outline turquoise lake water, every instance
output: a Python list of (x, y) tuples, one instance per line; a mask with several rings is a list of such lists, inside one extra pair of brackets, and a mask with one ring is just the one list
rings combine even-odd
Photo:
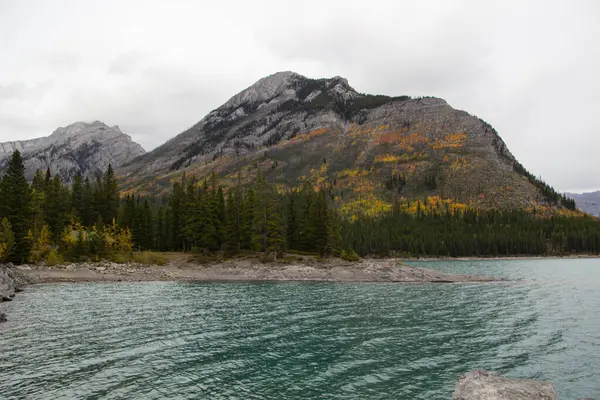
[(514, 279), (506, 283), (478, 284), (443, 284), (225, 283), (124, 283), (50, 284), (30, 287), (6, 305), (10, 321), (0, 326), (0, 398), (5, 399), (441, 399), (450, 399), (459, 374), (472, 369), (487, 369), (507, 376), (550, 380), (562, 400), (587, 396), (600, 398), (600, 259), (561, 260), (417, 262), (412, 264), (451, 272), (499, 276)]

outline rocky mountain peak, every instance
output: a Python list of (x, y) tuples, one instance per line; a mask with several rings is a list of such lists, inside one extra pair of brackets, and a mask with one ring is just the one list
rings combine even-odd
[(390, 207), (390, 196), (421, 199), (433, 196), (486, 206), (518, 207), (535, 204), (560, 204), (561, 198), (538, 181), (517, 162), (495, 130), (486, 122), (463, 111), (454, 109), (440, 98), (361, 94), (352, 88), (347, 79), (339, 76), (317, 79), (307, 78), (292, 71), (274, 73), (259, 80), (207, 115), (192, 127), (151, 152), (130, 162), (120, 170), (124, 179), (123, 186), (153, 193), (159, 186), (167, 185), (183, 173), (205, 178), (213, 172), (230, 184), (235, 177), (250, 177), (259, 169), (274, 182), (291, 187), (309, 181), (331, 184), (341, 204), (351, 202), (352, 207), (367, 207), (368, 214), (377, 203)]
[(286, 92), (291, 90), (294, 82), (300, 79), (306, 79), (302, 75), (289, 71), (278, 72), (263, 78), (244, 90), (234, 96), (220, 107), (219, 110), (225, 110), (236, 109), (243, 105), (258, 105), (264, 102), (280, 96)]
[(24, 141), (0, 143), (0, 174), (6, 166), (8, 159), (14, 150), (19, 150), (22, 154), (28, 179), (32, 179), (36, 170), (49, 168), (53, 174), (59, 174), (64, 181), (69, 182), (77, 174), (84, 176), (93, 176), (103, 172), (109, 164), (117, 167), (146, 152), (141, 145), (135, 142), (116, 125), (111, 127), (100, 121), (87, 122), (79, 121), (72, 124), (58, 128), (49, 136)]

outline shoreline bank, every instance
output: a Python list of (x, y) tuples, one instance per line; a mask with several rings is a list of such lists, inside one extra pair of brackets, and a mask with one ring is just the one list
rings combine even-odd
[(457, 283), (480, 282), (497, 282), (503, 280), (495, 277), (443, 273), (436, 270), (406, 265), (395, 258), (385, 260), (363, 260), (356, 262), (347, 262), (339, 260), (320, 262), (264, 263), (254, 260), (231, 260), (218, 263), (204, 264), (197, 264), (186, 262), (173, 262), (163, 265), (146, 265), (131, 263), (120, 264), (108, 262), (69, 264), (50, 267), (29, 265), (15, 267), (33, 283), (74, 282), (163, 281), (206, 282), (386, 282), (409, 283)]
[(583, 255), (549, 256), (531, 256), (526, 255), (514, 256), (484, 257), (430, 257), (408, 258), (397, 258), (403, 262), (420, 261), (509, 261), (514, 260), (516, 261), (521, 260), (525, 261), (530, 260), (562, 260), (585, 259), (599, 259), (600, 255), (588, 254)]

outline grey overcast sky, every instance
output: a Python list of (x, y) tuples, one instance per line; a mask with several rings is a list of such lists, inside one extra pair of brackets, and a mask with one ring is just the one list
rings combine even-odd
[(263, 76), (286, 69), (311, 77), (344, 76), (357, 91), (393, 95), (430, 95), (444, 98), (451, 106), (468, 111), (492, 124), (518, 159), (531, 171), (560, 190), (585, 191), (600, 189), (600, 0), (474, 1), (447, 0), (333, 1), (236, 1), (36, 0), (0, 0), (0, 141), (17, 140), (49, 135), (56, 128), (77, 121), (101, 120), (109, 125), (118, 125), (149, 151), (194, 124), (210, 111)]

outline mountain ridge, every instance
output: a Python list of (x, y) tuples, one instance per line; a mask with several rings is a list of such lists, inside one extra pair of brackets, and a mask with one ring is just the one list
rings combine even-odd
[(538, 204), (572, 208), (570, 202), (531, 174), (516, 160), (498, 133), (486, 122), (461, 110), (454, 109), (445, 100), (433, 97), (419, 97), (359, 94), (343, 77), (310, 79), (289, 70), (264, 77), (235, 95), (223, 104), (210, 112), (194, 125), (157, 148), (125, 164), (119, 171), (122, 177), (122, 188), (128, 191), (157, 194), (185, 174), (204, 178), (214, 171), (223, 183), (231, 185), (249, 180), (259, 169), (275, 183), (291, 188), (308, 181), (331, 187), (335, 196), (343, 197), (342, 204), (367, 198), (372, 202), (380, 201), (390, 205), (393, 197), (420, 198), (438, 196), (485, 207), (532, 207)]
[(102, 174), (109, 164), (117, 167), (146, 152), (142, 146), (132, 140), (130, 136), (122, 132), (117, 125), (111, 127), (100, 121), (87, 122), (79, 121), (69, 125), (58, 128), (48, 136), (21, 141), (4, 142), (0, 144), (0, 171), (4, 170), (13, 151), (20, 150), (26, 170), (26, 178), (31, 181), (37, 169), (45, 171), (48, 167), (53, 175), (59, 175), (64, 182), (71, 182), (76, 175), (92, 177)]
[(599, 191), (580, 193), (566, 193), (566, 195), (574, 199), (576, 203), (578, 208), (587, 213), (593, 216), (600, 217), (600, 189)]

